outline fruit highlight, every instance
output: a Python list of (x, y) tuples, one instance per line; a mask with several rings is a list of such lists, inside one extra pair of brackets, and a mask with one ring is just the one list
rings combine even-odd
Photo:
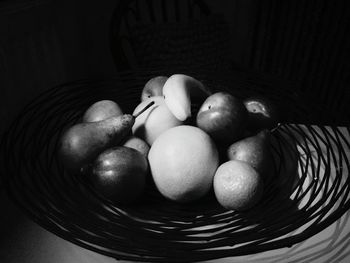
[(159, 76), (150, 79), (143, 88), (140, 102), (134, 109), (133, 114), (124, 114), (118, 104), (110, 100), (97, 101), (88, 108), (82, 118), (83, 122), (73, 125), (63, 133), (60, 139), (59, 153), (63, 166), (69, 173), (80, 174), (89, 181), (99, 194), (118, 204), (130, 204), (140, 199), (144, 192), (150, 177), (161, 195), (167, 199), (180, 203), (188, 203), (199, 200), (213, 190), (217, 203), (227, 210), (244, 211), (257, 205), (262, 200), (265, 184), (271, 181), (270, 172), (276, 159), (272, 154), (270, 137), (278, 127), (278, 117), (276, 108), (262, 97), (251, 97), (247, 99), (241, 99), (221, 90), (213, 94), (199, 81), (189, 75), (175, 74), (169, 77)]
[(158, 137), (151, 147), (149, 154), (149, 160), (151, 172), (153, 178), (156, 186), (162, 195), (171, 200), (182, 203), (194, 201), (204, 196), (209, 191), (212, 186), (213, 177), (217, 168), (219, 163), (218, 158), (218, 153), (215, 145), (211, 138), (203, 131), (197, 127), (186, 125), (182, 125), (169, 129)]
[(173, 113), (175, 117), (181, 121), (185, 121), (187, 118), (191, 117), (191, 104), (193, 100), (196, 100), (202, 102), (211, 94), (204, 86), (201, 82), (192, 77), (182, 74), (176, 74), (171, 76), (170, 76), (163, 86), (163, 95), (166, 103), (170, 111)]

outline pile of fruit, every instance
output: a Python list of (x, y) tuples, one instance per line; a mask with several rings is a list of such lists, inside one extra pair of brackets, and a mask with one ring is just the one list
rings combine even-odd
[(133, 114), (125, 114), (117, 102), (106, 100), (96, 102), (87, 109), (81, 121), (68, 129), (61, 137), (59, 154), (66, 170), (72, 173), (79, 173), (88, 177), (93, 187), (102, 195), (117, 203), (126, 204), (136, 202), (142, 198), (149, 176), (160, 193), (168, 199), (182, 203), (195, 201), (203, 197), (212, 189), (218, 202), (227, 209), (240, 211), (249, 209), (260, 201), (271, 169), (272, 159), (269, 140), (271, 130), (276, 127), (278, 120), (275, 108), (266, 98), (258, 97), (241, 100), (229, 93), (223, 91), (214, 93), (193, 77), (181, 74), (176, 74), (169, 77), (160, 76), (150, 79), (143, 88), (140, 103), (135, 108)]

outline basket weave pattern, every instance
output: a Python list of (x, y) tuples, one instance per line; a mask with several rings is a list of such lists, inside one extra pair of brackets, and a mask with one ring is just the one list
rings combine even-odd
[[(2, 141), (1, 153), (4, 163), (1, 168), (2, 178), (10, 196), (31, 218), (45, 228), (63, 238), (88, 249), (119, 259), (153, 262), (173, 262), (196, 261), (251, 254), (294, 245), (314, 235), (338, 219), (349, 207), (349, 159), (346, 153), (350, 148), (350, 144), (345, 134), (336, 128), (328, 129), (316, 126), (284, 124), (274, 133), (272, 143), (274, 157), (274, 167), (271, 180), (265, 189), (263, 200), (256, 208), (244, 213), (224, 210), (216, 201), (211, 192), (203, 199), (191, 204), (181, 205), (165, 200), (150, 184), (142, 201), (134, 206), (119, 206), (104, 199), (94, 192), (83, 177), (66, 173), (57, 158), (58, 140), (65, 129), (79, 120), (85, 109), (97, 100), (109, 98), (119, 103), (126, 112), (130, 112), (138, 104), (141, 90), (145, 83), (155, 72), (140, 72), (138, 73), (126, 73), (115, 79), (80, 81), (70, 83), (54, 88), (43, 94), (24, 109)], [(248, 85), (242, 90), (236, 81), (236, 90), (226, 87), (228, 91), (243, 96), (260, 92), (255, 88), (248, 90)], [(205, 80), (206, 74), (193, 75), (213, 88), (223, 89), (218, 80)]]

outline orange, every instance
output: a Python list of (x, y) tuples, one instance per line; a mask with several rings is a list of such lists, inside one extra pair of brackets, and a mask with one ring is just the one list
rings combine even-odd
[(235, 160), (230, 160), (220, 165), (217, 170), (213, 182), (214, 192), (218, 202), (227, 209), (241, 211), (249, 209), (259, 202), (263, 193), (263, 181), (258, 172), (246, 162)]

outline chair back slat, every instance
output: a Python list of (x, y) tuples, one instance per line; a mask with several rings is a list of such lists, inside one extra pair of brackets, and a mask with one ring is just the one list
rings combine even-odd
[(350, 61), (350, 22), (349, 18), (350, 6), (347, 0), (331, 1), (324, 0), (296, 1), (288, 1), (268, 0), (266, 1), (257, 1), (256, 21), (253, 30), (253, 44), (251, 49), (249, 66), (260, 72), (278, 76), (298, 83), (297, 87), (302, 92), (313, 94), (315, 99), (324, 107), (324, 118), (337, 123), (350, 124), (345, 115), (350, 113), (349, 107), (342, 100), (350, 100), (347, 90)]

